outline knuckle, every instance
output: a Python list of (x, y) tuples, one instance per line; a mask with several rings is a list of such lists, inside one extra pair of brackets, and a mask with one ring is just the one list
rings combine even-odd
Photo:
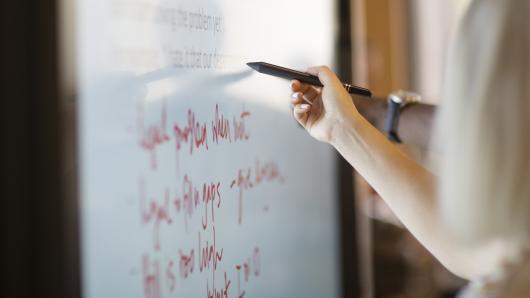
[(319, 67), (321, 72), (327, 73), (331, 72), (331, 68), (330, 70), (329, 66), (325, 65), (323, 65)]

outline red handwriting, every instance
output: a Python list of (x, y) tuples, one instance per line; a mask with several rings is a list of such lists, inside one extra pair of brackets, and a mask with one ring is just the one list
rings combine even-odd
[(280, 183), (284, 183), (285, 179), (281, 174), (278, 167), (274, 162), (270, 161), (263, 164), (257, 159), (254, 170), (250, 167), (246, 169), (239, 169), (236, 178), (231, 181), (230, 188), (238, 187), (239, 191), (238, 223), (241, 224), (242, 220), (243, 207), (242, 206), (243, 202), (243, 198), (244, 192), (264, 182), (270, 182), (275, 180)]
[(160, 122), (151, 124), (145, 128), (144, 117), (144, 109), (143, 102), (139, 102), (137, 110), (137, 130), (139, 137), (139, 141), (140, 147), (149, 153), (150, 157), (150, 164), (152, 169), (156, 169), (157, 165), (156, 148), (160, 145), (170, 140), (169, 136), (166, 129), (167, 119), (166, 105), (166, 101), (163, 99), (162, 104)]
[(214, 119), (212, 122), (212, 139), (217, 145), (220, 140), (228, 140), (231, 144), (231, 142), (244, 141), (249, 139), (249, 133), (246, 127), (245, 119), (251, 116), (251, 113), (243, 107), (243, 111), (240, 113), (239, 117), (233, 116), (232, 127), (230, 126), (230, 122), (224, 115), (220, 113), (218, 105), (216, 105)]
[[(221, 286), (216, 286), (215, 273), (217, 269), (218, 263), (222, 261), (223, 249), (219, 251), (216, 245), (215, 228), (212, 227), (213, 243), (205, 242), (204, 248), (201, 239), (201, 234), (199, 231), (199, 252), (198, 256), (199, 268), (201, 272), (208, 269), (212, 274), (212, 279), (207, 278), (206, 283), (206, 296), (209, 298), (228, 298), (231, 282), (226, 271), (224, 271), (224, 282)], [(237, 297), (243, 298), (246, 294), (244, 287), (253, 279), (258, 277), (261, 272), (261, 253), (259, 247), (255, 247), (251, 255), (242, 262), (234, 265), (237, 276)], [(142, 257), (142, 264), (144, 295), (148, 298), (162, 298), (162, 291), (160, 279), (160, 264), (158, 260), (151, 260), (145, 253)], [(186, 280), (194, 272), (195, 266), (195, 250), (191, 249), (187, 255), (180, 248), (178, 260), (179, 266), (179, 275), (181, 280)], [(171, 293), (175, 292), (177, 285), (177, 278), (175, 274), (175, 260), (170, 258), (166, 257), (165, 284), (167, 290)]]
[(209, 244), (208, 240), (205, 243), (205, 247), (201, 247), (201, 235), (200, 231), (198, 235), (199, 243), (199, 268), (201, 273), (205, 268), (212, 268), (214, 272), (217, 268), (217, 264), (222, 260), (223, 252), (223, 248), (218, 252), (216, 245), (216, 238), (215, 227), (213, 227), (213, 242)]
[[(209, 147), (207, 137), (208, 133), (206, 122), (202, 122), (196, 119), (195, 113), (189, 108), (187, 116), (187, 124), (184, 126), (180, 126), (175, 123), (173, 127), (173, 131), (175, 139), (175, 146), (177, 154), (177, 173), (179, 170), (179, 154), (183, 144), (189, 144), (189, 154), (192, 155), (194, 151), (203, 148), (208, 151)], [(240, 113), (239, 118), (233, 117), (233, 129), (230, 125), (230, 121), (220, 112), (218, 103), (216, 104), (213, 119), (211, 122), (211, 138), (214, 144), (218, 144), (222, 140), (226, 140), (230, 143), (233, 141), (243, 141), (249, 139), (249, 134), (245, 124), (245, 119), (251, 115), (251, 113), (243, 108), (243, 112)]]
[(257, 185), (265, 181), (266, 182), (277, 180), (281, 183), (285, 183), (285, 178), (281, 174), (278, 167), (275, 162), (271, 161), (267, 162), (263, 164), (260, 163), (259, 159), (256, 159), (255, 168), (255, 180)]
[(184, 221), (186, 233), (188, 230), (188, 219), (192, 216), (194, 211), (197, 207), (199, 203), (199, 191), (194, 187), (193, 183), (189, 177), (186, 174), (183, 179), (182, 190), (182, 196), (180, 197), (176, 196), (174, 200), (174, 204), (178, 213), (181, 211), (181, 203), (182, 205), (182, 209), (184, 213)]
[(142, 223), (147, 224), (153, 222), (153, 239), (155, 250), (160, 250), (160, 224), (164, 222), (171, 225), (172, 221), (169, 215), (169, 203), (170, 205), (169, 191), (167, 188), (165, 192), (163, 204), (159, 204), (154, 198), (151, 199), (148, 205), (146, 201), (145, 186), (143, 179), (140, 179), (139, 185), (140, 187), (140, 207)]
[(236, 271), (237, 269), (238, 281), (238, 298), (243, 298), (245, 294), (245, 291), (241, 291), (241, 287), (240, 274), (241, 265), (235, 265)]
[(175, 290), (176, 284), (176, 278), (173, 272), (173, 268), (174, 264), (173, 260), (169, 260), (166, 270), (166, 282), (169, 287), (170, 292), (172, 292)]
[[(192, 181), (188, 175), (184, 175), (182, 187), (182, 196), (175, 196), (173, 200), (173, 204), (177, 213), (184, 212), (184, 222), (186, 233), (188, 230), (188, 221), (192, 216), (194, 212), (198, 207), (201, 202), (202, 202), (204, 209), (204, 214), (202, 218), (202, 226), (203, 230), (207, 229), (209, 220), (214, 221), (215, 217), (215, 209), (220, 207), (221, 201), (221, 195), (220, 190), (221, 186), (221, 182), (215, 182), (203, 183), (202, 192), (202, 201), (199, 199), (201, 194), (198, 188), (194, 186)], [(211, 215), (208, 217), (208, 208), (209, 206)], [(213, 204), (216, 200), (217, 204)]]
[(217, 198), (217, 208), (219, 208), (221, 203), (220, 186), (220, 182), (216, 183), (218, 184), (212, 183), (203, 185), (203, 196), (202, 196), (204, 208), (205, 213), (202, 220), (202, 226), (205, 231), (208, 225), (208, 204), (211, 203), (211, 217), (212, 223), (215, 219), (214, 212), (215, 209), (214, 202)]
[(160, 298), (161, 296), (160, 276), (159, 269), (159, 262), (158, 260), (151, 262), (148, 256), (144, 255), (142, 257), (142, 269), (143, 277), (144, 293), (144, 297), (149, 298)]
[(194, 148), (199, 149), (202, 147), (208, 150), (207, 133), (207, 128), (206, 123), (202, 122), (202, 123), (197, 120), (194, 112), (189, 108), (187, 115), (187, 124), (181, 127), (176, 122), (173, 127), (173, 131), (175, 139), (175, 143), (177, 168), (177, 173), (179, 170), (179, 153), (182, 147), (182, 144), (186, 143), (189, 144), (189, 155), (193, 154)]
[[(250, 168), (246, 170), (247, 171), (240, 169), (238, 171), (238, 177), (231, 182), (230, 188), (233, 188), (235, 186), (239, 188), (239, 192), (238, 215), (238, 223), (241, 224), (242, 222), (242, 214), (243, 206), (242, 208), (243, 200), (243, 192), (253, 187), (253, 184), (251, 180), (251, 170)], [(246, 173), (243, 172), (245, 171)]]
[(212, 122), (212, 140), (217, 144), (218, 144), (220, 139), (228, 139), (230, 143), (232, 140), (231, 136), (231, 132), (229, 120), (225, 118), (223, 114), (219, 115), (219, 108), (217, 104), (216, 103), (214, 119)]
[[(179, 250), (179, 256), (178, 260), (179, 266), (179, 275), (182, 281), (186, 279), (194, 272), (195, 264), (195, 254), (193, 249), (191, 249), (189, 254), (186, 254)], [(177, 280), (174, 267), (175, 263), (173, 259), (169, 258), (167, 262), (166, 271), (166, 285), (170, 292), (174, 292), (176, 288)]]
[(240, 115), (239, 119), (238, 120), (235, 116), (233, 119), (234, 133), (235, 138), (234, 136), (235, 141), (242, 140), (248, 140), (249, 138), (249, 133), (247, 129), (246, 128), (245, 122), (245, 118), (251, 116), (250, 112), (244, 110)]
[(208, 297), (223, 297), (223, 293), (228, 296), (228, 287), (230, 283), (229, 281), (227, 285), (226, 274), (225, 272), (225, 292), (216, 290), (215, 283), (215, 273), (217, 269), (218, 262), (222, 262), (223, 253), (223, 249), (218, 250), (216, 243), (216, 233), (214, 225), (212, 228), (213, 232), (213, 240), (210, 244), (207, 240), (204, 247), (202, 247), (201, 234), (199, 231), (198, 238), (199, 244), (198, 248), (199, 256), (199, 267), (200, 273), (207, 268), (211, 270), (212, 274), (212, 291), (209, 290), (208, 281), (207, 282), (207, 291)]
[(261, 271), (261, 256), (259, 248), (255, 246), (252, 257), (247, 257), (247, 261), (243, 262), (243, 264), (239, 264), (235, 265), (238, 277), (238, 297), (242, 298), (245, 294), (245, 290), (241, 291), (241, 279), (240, 277), (241, 273), (241, 269), (243, 269), (243, 274), (245, 283), (248, 283), (252, 272), (254, 277), (258, 277)]
[(212, 285), (212, 290), (210, 290), (208, 283), (208, 279), (206, 283), (207, 293), (207, 298), (228, 298), (229, 294), (228, 292), (231, 282), (227, 277), (227, 273), (225, 271), (224, 276), (224, 287), (219, 289), (216, 288), (215, 285)]
[(176, 166), (177, 174), (180, 175), (180, 155), (182, 150), (187, 146), (190, 157), (196, 150), (209, 150), (208, 135), (211, 134), (211, 140), (215, 145), (220, 144), (223, 139), (229, 143), (248, 140), (250, 135), (246, 123), (246, 119), (252, 114), (243, 107), (241, 113), (237, 116), (233, 116), (231, 123), (228, 117), (222, 113), (218, 104), (216, 104), (211, 125), (211, 133), (206, 122), (199, 119), (196, 114), (192, 109), (188, 109), (184, 123), (177, 121), (173, 123), (171, 136), (168, 132), (167, 105), (163, 99), (160, 114), (159, 121), (146, 126), (144, 118), (144, 105), (141, 101), (137, 109), (137, 129), (140, 147), (149, 153), (151, 168), (156, 170), (157, 166), (157, 158), (156, 151), (159, 146), (171, 140), (172, 135), (175, 141), (176, 161)]
[[(202, 202), (204, 213), (201, 221), (203, 230), (206, 230), (210, 221), (215, 221), (215, 209), (220, 208), (221, 202), (221, 182), (213, 182), (203, 183), (202, 192), (202, 201), (200, 196), (201, 192), (194, 185), (188, 175), (184, 175), (181, 193), (174, 195), (172, 201), (169, 189), (166, 188), (162, 203), (160, 203), (154, 198), (147, 200), (147, 196), (145, 192), (145, 183), (142, 177), (139, 181), (139, 189), (140, 213), (142, 225), (153, 224), (153, 241), (155, 250), (160, 250), (160, 232), (161, 224), (173, 224), (173, 219), (171, 213), (182, 213), (186, 233), (188, 230), (188, 222)], [(175, 208), (171, 212), (171, 203)]]
[(255, 247), (253, 254), (252, 261), (253, 259), (253, 268), (254, 268), (253, 272), (255, 277), (259, 276), (259, 275), (261, 271), (261, 253), (259, 248), (257, 247)]
[(179, 270), (181, 279), (187, 279), (192, 272), (193, 274), (195, 261), (194, 260), (194, 250), (192, 249), (188, 255), (183, 254), (181, 250), (179, 250), (180, 259), (179, 266)]
[[(138, 142), (142, 149), (149, 154), (151, 169), (157, 169), (157, 153), (162, 145), (174, 139), (174, 146), (176, 157), (178, 185), (160, 188), (160, 192), (153, 195), (147, 192), (143, 176), (139, 181), (139, 203), (141, 225), (147, 225), (152, 237), (153, 246), (159, 259), (150, 259), (147, 254), (142, 255), (142, 265), (144, 297), (161, 298), (164, 292), (175, 294), (182, 285), (199, 277), (205, 270), (206, 278), (206, 298), (228, 298), (234, 274), (237, 274), (237, 295), (241, 298), (249, 295), (249, 283), (261, 274), (261, 254), (258, 247), (246, 258), (242, 258), (238, 264), (227, 264), (222, 242), (216, 240), (216, 226), (223, 221), (214, 222), (222, 205), (223, 184), (218, 181), (195, 181), (184, 171), (180, 177), (180, 157), (210, 150), (212, 146), (246, 141), (250, 139), (249, 120), (251, 113), (243, 107), (238, 114), (225, 114), (217, 104), (211, 118), (199, 119), (201, 114), (188, 109), (184, 117), (176, 121), (168, 121), (165, 101), (161, 103), (160, 117), (156, 120), (147, 122), (144, 118), (148, 119), (144, 113), (144, 106), (139, 104), (137, 122)], [(233, 179), (222, 182), (229, 182), (234, 196), (238, 190), (238, 223), (243, 224), (243, 201), (248, 191), (267, 183), (283, 183), (285, 179), (276, 163), (272, 161), (263, 162), (256, 158), (255, 164), (235, 170)], [(186, 233), (189, 228), (198, 230), (198, 246), (191, 249), (177, 249), (178, 254), (171, 257), (160, 253), (161, 247), (166, 238), (161, 237), (167, 233), (165, 225), (171, 225), (179, 215), (179, 228), (183, 223)], [(266, 213), (269, 208), (267, 204), (263, 209)]]

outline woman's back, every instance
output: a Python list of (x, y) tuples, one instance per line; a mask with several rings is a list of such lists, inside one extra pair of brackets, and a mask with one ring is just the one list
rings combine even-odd
[(448, 60), (441, 111), (438, 121), (438, 146), (444, 154), (440, 184), (440, 199), (442, 214), (451, 231), (470, 246), (479, 246), (492, 241), (504, 241), (512, 250), (500, 262), (505, 264), (483, 278), (472, 283), (462, 296), (467, 297), (530, 297), (530, 254), (526, 253), (530, 240), (530, 68), (528, 56), (530, 52), (530, 1), (476, 0), (471, 5), (461, 24)]

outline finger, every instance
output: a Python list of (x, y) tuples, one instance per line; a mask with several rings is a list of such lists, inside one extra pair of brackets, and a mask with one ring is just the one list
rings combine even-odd
[(296, 92), (291, 95), (291, 103), (294, 105), (302, 103), (304, 101), (303, 94), (300, 92)]
[(295, 92), (300, 92), (304, 93), (308, 91), (312, 86), (308, 84), (300, 82), (301, 81), (296, 80), (292, 80), (290, 86), (292, 91)]
[(294, 114), (294, 117), (299, 120), (301, 119), (305, 119), (303, 118), (306, 117), (311, 109), (311, 105), (304, 103), (303, 104), (299, 104), (295, 105), (293, 110)]
[(309, 96), (300, 92), (293, 93), (291, 96), (291, 101), (292, 105), (294, 105), (299, 104), (304, 102), (311, 105), (318, 94), (317, 91), (311, 91), (311, 95), (310, 93)]
[(315, 87), (307, 84), (307, 88), (303, 91), (295, 92), (291, 95), (291, 100), (292, 104), (296, 104), (300, 103), (304, 101), (309, 104), (312, 104), (316, 97), (320, 95), (321, 89), (322, 88)]
[(308, 104), (313, 104), (314, 101), (320, 93), (320, 90), (312, 86), (310, 86), (310, 87), (302, 96), (305, 102), (310, 103)]
[(329, 85), (341, 85), (340, 81), (334, 72), (327, 66), (317, 66), (315, 67), (311, 67), (307, 69), (307, 72), (314, 75), (318, 76), (321, 82), (324, 86)]
[(298, 104), (297, 106), (296, 104), (293, 110), (293, 111), (295, 119), (301, 124), (305, 126), (306, 122), (307, 122), (308, 114), (311, 108), (312, 107), (308, 104)]
[(301, 83), (301, 91), (299, 92), (305, 93), (309, 91), (312, 87), (313, 86), (305, 83)]
[(290, 87), (293, 92), (297, 92), (301, 91), (302, 87), (302, 83), (300, 81), (296, 80), (292, 80), (290, 84)]

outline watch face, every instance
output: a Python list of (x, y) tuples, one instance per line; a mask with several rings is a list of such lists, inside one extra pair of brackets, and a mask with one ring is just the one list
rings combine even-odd
[(409, 104), (421, 102), (422, 98), (419, 94), (414, 92), (402, 90), (397, 90), (399, 91), (394, 92), (389, 95), (388, 99), (401, 104), (404, 106)]

